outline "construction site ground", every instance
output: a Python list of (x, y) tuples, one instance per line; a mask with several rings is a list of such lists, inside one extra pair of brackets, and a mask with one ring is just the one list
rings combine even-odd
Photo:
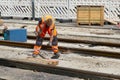
[[(120, 43), (120, 29), (114, 25), (106, 25), (102, 27), (103, 26), (91, 26), (83, 25), (77, 26), (77, 24), (73, 23), (56, 23), (57, 26), (56, 27), (58, 31), (58, 37), (61, 38), (74, 39), (81, 40), (85, 40), (98, 41), (109, 42)], [(100, 72), (114, 74), (120, 75), (120, 61), (119, 59), (103, 57), (94, 56), (86, 55), (78, 53), (67, 52), (69, 53), (67, 54), (61, 54), (61, 56), (59, 59), (59, 63), (57, 66), (67, 67), (71, 68), (87, 70), (98, 72)], [(27, 58), (28, 57), (32, 55), (33, 49), (21, 48), (4, 46), (0, 46), (0, 50), (1, 50), (0, 54), (0, 58), (23, 59)], [(12, 24), (10, 21), (11, 20), (5, 20), (5, 21), (4, 25), (8, 26), (8, 29), (12, 29), (21, 28), (22, 26), (26, 26), (25, 29), (27, 29), (27, 35), (33, 35), (35, 36), (34, 32), (35, 30), (36, 24), (37, 26), (37, 21), (18, 21), (12, 20)], [(120, 52), (120, 48), (118, 47), (99, 46), (89, 47), (89, 44), (75, 43), (65, 43), (59, 42), (60, 47), (61, 46), (74, 47), (81, 48), (85, 48), (94, 49), (111, 51)], [(47, 51), (41, 50), (41, 54), (46, 55), (48, 56), (46, 57), (50, 57), (54, 54), (53, 53), (52, 51)], [(27, 42), (31, 43), (35, 43), (35, 40), (28, 40)], [(5, 26), (0, 26), (0, 32), (2, 32), (2, 30), (4, 27)], [(45, 40), (43, 44), (47, 44), (49, 42)], [(80, 80), (76, 78), (73, 79), (70, 79), (68, 78), (70, 80)], [(38, 73), (35, 73), (35, 75), (35, 76), (39, 76), (38, 75)], [(4, 71), (4, 69), (2, 66), (3, 70), (0, 71), (0, 72)], [(0, 76), (4, 74), (2, 73), (0, 73)], [(34, 74), (34, 72), (33, 72), (29, 75)], [(10, 70), (8, 69), (7, 69), (8, 71)], [(41, 74), (39, 75), (40, 77), (41, 75)], [(13, 73), (14, 75), (14, 70)], [(67, 78), (65, 79), (66, 80), (67, 80)], [(48, 36), (47, 34), (46, 36)], [(18, 74), (20, 74), (19, 72)], [(27, 75), (26, 73), (25, 75)], [(64, 80), (63, 78), (62, 80)], [(28, 72), (29, 74), (29, 71)]]
[[(109, 58), (94, 56), (84, 55), (79, 53), (77, 54), (78, 53), (73, 53), (69, 52), (69, 54), (61, 54), (61, 57), (59, 59), (59, 64), (57, 66), (72, 68), (77, 69), (89, 70), (92, 71), (105, 73), (114, 74), (120, 75), (120, 69), (119, 71), (120, 64), (120, 60), (118, 59)], [(0, 50), (1, 50), (0, 54), (0, 58), (13, 59), (23, 59), (24, 61), (24, 59), (28, 60), (25, 58), (31, 57), (33, 49), (21, 48), (12, 47), (4, 46), (0, 46)], [(44, 55), (45, 55), (49, 58), (53, 55), (52, 51), (47, 51), (41, 50), (41, 54)], [(34, 61), (33, 64), (34, 62), (37, 63), (41, 63), (38, 61)], [(39, 57), (40, 56), (36, 57), (39, 58)]]
[(52, 74), (41, 72), (39, 72), (27, 70), (20, 69), (7, 67), (3, 66), (0, 66), (0, 80), (85, 80), (83, 79), (76, 78), (65, 76)]
[[(116, 28), (116, 25), (111, 25), (97, 26), (93, 26), (81, 25), (79, 26), (75, 23), (56, 23), (56, 27), (58, 32), (58, 37), (63, 38), (75, 39), (82, 40), (86, 40), (97, 41), (112, 42), (110, 41), (120, 43), (120, 30), (117, 26)], [(27, 26), (25, 28), (27, 29), (28, 35), (34, 35), (35, 28), (38, 22), (36, 21), (30, 21), (14, 20), (8, 20), (6, 21), (5, 19), (4, 23), (5, 21), (4, 25), (8, 26), (8, 29), (12, 29), (19, 28), (23, 26)], [(0, 28), (0, 29), (3, 29), (2, 25)], [(1, 30), (0, 31), (1, 33)]]

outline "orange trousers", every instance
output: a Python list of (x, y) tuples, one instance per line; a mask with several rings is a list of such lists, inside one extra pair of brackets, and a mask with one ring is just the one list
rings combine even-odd
[[(36, 43), (34, 47), (34, 51), (33, 54), (39, 54), (41, 47), (42, 49), (43, 38), (39, 36), (38, 36), (36, 40)], [(57, 53), (58, 51), (58, 41), (57, 36), (54, 36), (52, 42), (52, 49), (54, 53)]]

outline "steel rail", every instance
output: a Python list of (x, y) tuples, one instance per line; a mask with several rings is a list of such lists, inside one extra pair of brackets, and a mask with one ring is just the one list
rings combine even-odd
[[(98, 45), (106, 46), (115, 47), (120, 47), (120, 43), (106, 42), (101, 42), (103, 41), (99, 42), (101, 41), (95, 41), (83, 40), (79, 40), (71, 39), (63, 38), (59, 38), (57, 39), (61, 42), (72, 43), (82, 43), (89, 44), (93, 44), (93, 46)], [(36, 38), (36, 36), (28, 35), (27, 38), (29, 39), (31, 39), (35, 40)], [(48, 40), (49, 40), (49, 37), (46, 37), (43, 39)], [(3, 34), (0, 34), (1, 37)]]
[[(89, 44), (98, 45), (107, 46), (116, 47), (120, 47), (120, 43), (117, 43), (107, 42), (93, 41), (85, 40), (81, 40), (69, 39), (63, 38), (59, 38), (57, 39), (61, 42), (74, 43), (82, 43)], [(27, 38), (30, 39), (36, 39), (36, 37), (34, 36), (28, 35)], [(45, 40), (49, 40), (49, 37), (45, 37)]]
[(0, 78), (0, 80), (8, 80), (6, 79)]
[[(56, 26), (60, 27), (58, 26), (70, 27), (74, 27), (81, 28), (85, 28), (98, 29), (109, 29), (116, 30), (120, 30), (119, 28), (115, 27), (110, 27), (112, 28), (108, 27), (101, 27), (97, 26), (93, 27), (92, 25), (92, 27), (88, 26), (83, 26), (85, 25), (78, 27), (80, 26), (75, 23), (72, 24), (68, 23), (64, 24), (60, 23), (56, 23)], [(32, 25), (37, 25), (37, 20), (36, 22), (32, 22), (20, 21), (22, 22), (18, 21), (14, 20), (16, 21), (8, 21), (4, 20), (5, 23), (16, 23), (21, 24), (25, 24), (29, 25), (27, 24)], [(116, 25), (112, 25), (110, 26), (114, 26)], [(69, 26), (69, 24), (70, 24), (70, 25)]]
[(90, 80), (107, 80), (120, 79), (120, 75), (109, 74), (105, 73), (96, 72), (84, 70), (76, 69), (62, 67), (54, 66), (46, 65), (35, 63), (29, 62), (18, 60), (12, 59), (8, 59), (0, 58), (0, 65), (10, 67), (18, 68), (23, 69), (32, 70), (40, 72), (45, 72), (53, 74), (63, 75), (73, 77), (83, 78), (87, 80), (89, 79)]
[[(120, 58), (120, 52), (115, 52), (113, 51), (114, 52), (110, 51), (99, 50), (93, 49), (79, 48), (75, 48), (67, 47), (59, 46), (59, 50), (62, 52), (71, 51), (71, 52), (75, 52), (79, 53), (92, 55), (99, 56), (109, 57), (116, 58)], [(1, 40), (0, 41), (0, 45), (12, 46), (17, 47), (28, 48), (32, 48), (33, 50), (33, 46), (36, 44), (30, 43), (16, 42), (7, 41)], [(45, 49), (50, 50), (51, 48), (51, 47), (46, 45), (44, 45), (43, 44), (42, 49), (47, 50)]]

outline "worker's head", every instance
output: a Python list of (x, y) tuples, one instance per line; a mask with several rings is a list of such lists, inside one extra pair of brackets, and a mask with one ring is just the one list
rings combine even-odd
[(45, 22), (48, 28), (49, 27), (53, 24), (54, 20), (53, 22), (53, 17), (50, 15), (46, 15), (45, 18)]
[(45, 21), (47, 27), (50, 27), (51, 26), (53, 21), (51, 20), (53, 19), (49, 19)]

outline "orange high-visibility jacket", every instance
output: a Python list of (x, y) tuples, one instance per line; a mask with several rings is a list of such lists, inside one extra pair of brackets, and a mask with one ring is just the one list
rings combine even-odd
[(36, 33), (37, 32), (39, 36), (44, 38), (47, 31), (49, 35), (52, 36), (57, 36), (57, 32), (56, 29), (55, 24), (53, 24), (49, 27), (47, 28), (45, 23), (43, 21), (42, 23), (37, 25), (36, 29)]

